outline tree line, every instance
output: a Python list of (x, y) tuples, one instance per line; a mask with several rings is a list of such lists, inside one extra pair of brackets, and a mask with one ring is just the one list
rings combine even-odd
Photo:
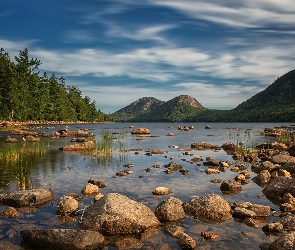
[(49, 75), (45, 72), (41, 75), (37, 68), (41, 65), (41, 61), (36, 58), (29, 58), (29, 52), (27, 48), (19, 52), (19, 56), (15, 56), (15, 61), (11, 60), (9, 55), (2, 47), (0, 50), (0, 120), (21, 121), (74, 121), (95, 122), (114, 121), (114, 117), (110, 114), (106, 114), (96, 109), (96, 101), (91, 101), (88, 96), (83, 97), (81, 92), (76, 86), (67, 86), (63, 75), (59, 78), (53, 74)]

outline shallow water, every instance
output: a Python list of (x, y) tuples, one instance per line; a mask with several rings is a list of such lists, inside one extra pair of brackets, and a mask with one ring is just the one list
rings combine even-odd
[[(117, 133), (123, 133), (124, 149), (140, 148), (139, 154), (135, 154), (133, 150), (120, 155), (115, 152), (113, 158), (109, 161), (100, 161), (95, 157), (75, 152), (63, 152), (58, 149), (63, 146), (72, 144), (69, 138), (61, 138), (57, 139), (43, 138), (39, 144), (43, 151), (42, 155), (35, 155), (31, 153), (29, 157), (24, 157), (17, 164), (0, 162), (0, 192), (5, 193), (18, 189), (16, 176), (17, 170), (20, 166), (27, 170), (26, 175), (26, 186), (36, 188), (50, 188), (54, 191), (55, 199), (52, 203), (34, 211), (19, 211), (21, 216), (15, 219), (0, 218), (0, 240), (11, 242), (26, 249), (18, 230), (35, 225), (48, 228), (78, 228), (78, 222), (81, 216), (70, 218), (61, 217), (56, 215), (56, 204), (59, 198), (63, 195), (75, 192), (81, 195), (81, 191), (90, 179), (105, 180), (107, 188), (100, 189), (101, 193), (117, 192), (144, 203), (154, 211), (158, 203), (171, 196), (179, 198), (184, 202), (188, 202), (192, 197), (210, 193), (215, 193), (220, 195), (230, 202), (249, 201), (257, 204), (268, 205), (275, 210), (280, 210), (265, 198), (258, 198), (262, 188), (251, 181), (242, 187), (242, 191), (236, 195), (223, 195), (220, 190), (220, 184), (211, 183), (210, 180), (217, 178), (224, 180), (233, 180), (237, 174), (228, 169), (223, 173), (211, 175), (204, 174), (207, 167), (202, 164), (190, 163), (192, 156), (184, 155), (180, 149), (189, 149), (194, 142), (209, 142), (220, 146), (224, 143), (230, 141), (236, 143), (241, 141), (250, 147), (261, 143), (275, 140), (277, 138), (260, 136), (258, 132), (262, 132), (266, 127), (272, 128), (291, 124), (277, 123), (215, 123), (211, 124), (195, 123), (155, 123), (139, 124), (114, 123), (110, 124), (69, 125), (69, 130), (76, 130), (80, 128), (86, 128), (97, 137), (101, 136), (102, 132)], [(184, 228), (186, 233), (196, 240), (198, 248), (205, 249), (259, 249), (259, 245), (266, 241), (272, 242), (276, 237), (269, 237), (264, 234), (261, 229), (265, 222), (261, 223), (259, 228), (252, 228), (233, 219), (219, 224), (208, 224), (188, 216), (180, 225)], [(157, 249), (161, 245), (167, 245), (172, 249), (179, 249), (175, 239), (167, 235), (163, 230), (143, 242), (143, 249)], [(205, 160), (208, 155), (219, 161), (229, 161), (235, 163), (232, 157), (222, 150), (215, 152), (211, 150), (202, 151), (192, 150), (193, 156), (200, 156)], [(189, 175), (183, 175), (177, 171), (171, 174), (164, 173), (164, 165), (175, 162), (189, 170)], [(153, 137), (146, 137), (138, 141), (136, 135), (131, 135), (129, 126), (133, 124), (134, 128), (145, 127), (149, 129)], [(152, 191), (159, 186), (169, 187), (174, 193), (164, 196), (153, 196)], [(213, 240), (206, 240), (201, 242), (201, 231), (210, 231), (218, 234), (220, 238)], [(131, 169), (134, 174), (114, 178), (117, 172), (124, 170), (127, 163), (135, 164)], [(59, 130), (59, 126), (39, 128), (35, 131), (49, 133)], [(153, 149), (165, 150), (165, 154), (148, 156), (144, 152)], [(4, 140), (9, 133), (0, 131), (2, 141), (0, 147), (8, 147)], [(179, 125), (194, 126), (193, 130), (185, 131), (176, 129)], [(79, 206), (90, 205), (94, 198), (85, 198)], [(24, 150), (30, 142), (16, 144)], [(162, 168), (152, 168), (154, 164), (159, 164)], [(206, 125), (210, 125), (213, 129), (204, 129)], [(0, 206), (1, 213), (7, 206)], [(171, 131), (176, 136), (167, 136)], [(143, 171), (147, 168), (151, 168), (150, 172)], [(108, 245), (107, 249), (117, 249)], [(270, 216), (269, 221), (277, 219)], [(170, 147), (177, 144), (178, 148)], [(247, 164), (250, 171), (251, 165)], [(241, 232), (247, 232), (245, 236)], [(256, 176), (253, 172), (251, 177)]]

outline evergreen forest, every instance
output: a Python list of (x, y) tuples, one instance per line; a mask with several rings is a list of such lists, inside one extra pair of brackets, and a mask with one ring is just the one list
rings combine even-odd
[(68, 121), (97, 122), (114, 121), (113, 116), (102, 112), (96, 109), (96, 101), (91, 101), (88, 96), (83, 97), (81, 92), (76, 86), (66, 86), (64, 76), (58, 77), (54, 74), (49, 75), (45, 72), (41, 75), (37, 68), (42, 64), (40, 60), (29, 57), (29, 52), (27, 48), (19, 52), (18, 56), (11, 60), (10, 55), (1, 48), (0, 51), (0, 120), (19, 121)]

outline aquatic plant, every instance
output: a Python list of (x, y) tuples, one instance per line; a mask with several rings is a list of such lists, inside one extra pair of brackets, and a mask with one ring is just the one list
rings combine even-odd
[(39, 156), (44, 154), (47, 152), (46, 147), (44, 142), (40, 140), (40, 141), (32, 143), (20, 143), (22, 144), (16, 143), (12, 144), (8, 143), (3, 144), (0, 149), (0, 161), (11, 162), (15, 162), (26, 156), (34, 156), (32, 155)]
[(127, 146), (124, 140), (124, 135), (125, 137), (126, 133), (119, 133), (115, 136), (108, 131), (102, 131), (101, 135), (96, 138), (95, 143), (95, 152), (92, 156), (100, 163), (110, 163), (113, 159), (113, 158), (118, 156), (119, 157), (119, 161), (122, 162), (125, 158), (126, 154), (124, 153), (128, 152)]
[(240, 141), (238, 138), (237, 143), (236, 151), (234, 151), (243, 155), (243, 156), (246, 155), (250, 154), (257, 153), (257, 149), (256, 149), (255, 145), (251, 145), (249, 146), (247, 142)]
[(286, 132), (282, 134), (279, 138), (279, 139), (281, 142), (286, 144), (295, 143), (295, 132), (293, 131), (286, 131)]

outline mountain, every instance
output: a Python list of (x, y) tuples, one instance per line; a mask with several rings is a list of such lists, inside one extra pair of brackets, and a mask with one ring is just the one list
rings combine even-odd
[(157, 109), (164, 101), (161, 101), (153, 97), (144, 97), (137, 100), (125, 107), (111, 114), (115, 117), (116, 121), (128, 121), (133, 118), (141, 115), (153, 110)]
[(235, 108), (231, 110), (207, 110), (203, 112), (196, 117), (196, 121), (230, 122), (291, 122), (295, 121), (295, 70), (292, 70), (280, 77), (276, 80), (264, 90), (256, 94), (240, 104)]
[(112, 114), (117, 121), (148, 122), (295, 122), (295, 69), (280, 77), (276, 80), (264, 90), (256, 94), (240, 104), (236, 108), (229, 110), (208, 109), (204, 107), (194, 98), (187, 95), (182, 95), (174, 98), (166, 102), (161, 101), (151, 97), (141, 98), (128, 106)]
[(274, 121), (275, 120), (286, 121), (291, 120), (295, 121), (295, 70), (293, 70), (280, 77), (264, 90), (237, 106), (234, 110), (243, 113), (246, 117), (250, 118), (249, 115), (254, 115), (256, 119), (259, 119), (265, 121), (270, 120)]
[(142, 98), (132, 103), (124, 108), (119, 110), (112, 114), (115, 117), (116, 121), (147, 122), (174, 122), (185, 121), (194, 117), (200, 112), (205, 109), (196, 99), (187, 95), (181, 95), (166, 102), (158, 100), (159, 99), (148, 97)]

